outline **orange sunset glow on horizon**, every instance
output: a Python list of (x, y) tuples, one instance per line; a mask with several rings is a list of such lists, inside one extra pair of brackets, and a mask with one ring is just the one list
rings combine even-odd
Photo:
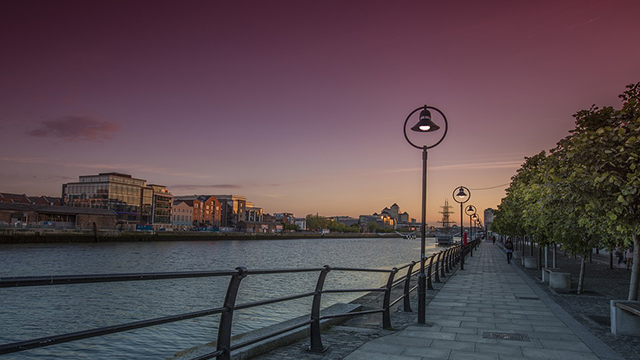
[[(428, 152), (427, 191), (427, 223), (435, 225), (446, 199), (452, 207), (452, 219), (459, 220), (459, 207), (451, 195), (460, 184), (472, 190), (470, 203), (479, 209), (496, 208), (524, 158), (551, 148), (574, 128), (573, 114), (594, 105), (620, 107), (618, 96), (628, 84), (640, 81), (639, 2), (630, 0), (594, 1), (583, 0), (522, 2), (502, 1), (268, 1), (45, 1), (25, 0), (0, 3), (0, 42), (4, 45), (0, 65), (0, 192), (60, 197), (62, 185), (86, 175), (117, 171), (164, 186), (174, 195), (205, 194), (239, 194), (268, 213), (318, 214), (326, 216), (371, 214), (395, 203), (419, 222), (421, 215), (422, 153), (403, 137), (403, 123), (413, 110), (428, 104), (447, 116), (447, 136)], [(430, 112), (439, 129), (425, 134), (407, 134), (413, 139), (435, 142), (443, 135), (441, 114)], [(419, 120), (417, 111), (408, 128)]]

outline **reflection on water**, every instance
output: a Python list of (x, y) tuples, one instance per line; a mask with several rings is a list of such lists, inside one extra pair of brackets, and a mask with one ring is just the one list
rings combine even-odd
[[(381, 268), (387, 269), (419, 260), (420, 239), (327, 239), (187, 242), (0, 245), (0, 277), (19, 276), (220, 270), (227, 270), (242, 266), (252, 269), (303, 268), (321, 267), (326, 264), (336, 267)], [(0, 289), (0, 343), (4, 344), (34, 338), (218, 307), (222, 305), (229, 277), (86, 284)], [(12, 354), (13, 359), (42, 359), (75, 358), (112, 359), (119, 358), (156, 359), (170, 356), (178, 351), (214, 340), (217, 335), (218, 315), (116, 334)], [(250, 275), (242, 281), (238, 297), (238, 304), (314, 291), (318, 272), (292, 274)], [(239, 311), (234, 316), (234, 335), (310, 313), (311, 297)], [(325, 289), (383, 287), (388, 274), (330, 271), (325, 282)], [(323, 308), (338, 302), (348, 302), (363, 294), (335, 294), (323, 297)], [(429, 239), (427, 252), (436, 251), (433, 240)]]

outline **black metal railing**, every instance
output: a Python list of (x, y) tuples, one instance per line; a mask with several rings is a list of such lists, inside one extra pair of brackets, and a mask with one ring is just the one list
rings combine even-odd
[[(310, 352), (324, 352), (320, 331), (322, 321), (328, 319), (382, 313), (382, 328), (391, 328), (390, 308), (404, 299), (404, 312), (412, 312), (409, 297), (410, 293), (417, 289), (417, 285), (411, 286), (411, 280), (420, 272), (415, 267), (419, 260), (394, 269), (368, 269), (324, 266), (320, 268), (308, 268), (255, 270), (239, 267), (232, 271), (175, 272), (57, 276), (18, 277), (0, 278), (0, 288), (65, 285), (110, 282), (144, 281), (212, 277), (230, 277), (225, 297), (222, 306), (203, 310), (69, 333), (50, 336), (0, 345), (0, 354), (6, 354), (116, 333), (196, 318), (220, 314), (216, 347), (216, 351), (199, 356), (198, 360), (213, 359), (230, 360), (231, 352), (299, 328), (309, 326)], [(232, 323), (234, 311), (283, 302), (313, 296), (309, 320), (236, 344), (232, 344)], [(239, 288), (242, 280), (248, 276), (277, 274), (308, 273), (318, 272), (315, 290), (287, 296), (241, 304), (236, 303)], [(384, 292), (382, 309), (369, 310), (321, 316), (321, 300), (324, 293)], [(425, 262), (429, 290), (433, 289), (433, 282), (440, 283), (447, 272), (452, 271), (462, 256), (478, 245), (479, 241), (471, 241), (464, 250), (459, 244), (431, 255)], [(333, 271), (346, 272), (375, 272), (388, 274), (386, 285), (380, 288), (342, 289), (324, 289), (324, 283), (328, 273)], [(391, 301), (391, 290), (403, 284), (402, 295)], [(396, 274), (406, 268), (406, 274), (396, 280)]]

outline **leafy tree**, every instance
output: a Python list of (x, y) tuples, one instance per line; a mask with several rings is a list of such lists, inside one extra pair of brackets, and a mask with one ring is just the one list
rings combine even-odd
[(619, 111), (609, 107), (600, 108), (593, 106), (588, 110), (583, 110), (574, 115), (576, 119), (576, 127), (567, 145), (567, 158), (576, 164), (571, 175), (582, 181), (582, 191), (593, 194), (585, 206), (588, 211), (596, 211), (604, 215), (595, 221), (582, 220), (589, 227), (603, 228), (615, 237), (624, 237), (628, 245), (633, 244), (635, 251), (628, 296), (628, 300), (637, 300), (640, 277), (640, 241), (638, 234), (640, 227), (640, 171), (639, 167), (640, 153), (640, 82), (628, 86), (626, 91), (620, 97), (624, 103)]
[(283, 229), (286, 231), (298, 231), (300, 230), (299, 226), (295, 224), (283, 223)]
[(306, 216), (306, 220), (308, 229), (314, 231), (319, 231), (320, 229), (324, 229), (328, 228), (329, 221), (330, 220), (326, 218), (318, 215), (312, 215), (310, 214)]
[(563, 247), (583, 256), (578, 292), (584, 289), (584, 272), (588, 255), (592, 248), (603, 244), (611, 250), (620, 239), (634, 245), (634, 261), (629, 290), (629, 300), (637, 300), (640, 277), (640, 245), (638, 235), (640, 227), (640, 159), (640, 83), (628, 85), (627, 90), (620, 97), (624, 103), (619, 111), (611, 107), (599, 108), (595, 106), (575, 113), (576, 126), (569, 136), (561, 140), (548, 156), (542, 153), (527, 159), (514, 177), (496, 212), (493, 228), (501, 234), (516, 235), (533, 234), (541, 242), (559, 240)]
[(381, 231), (381, 230), (380, 226), (377, 223), (373, 222), (369, 222), (367, 225), (367, 229), (368, 229), (370, 233), (373, 233)]
[(555, 207), (550, 209), (557, 219), (558, 226), (554, 226), (554, 237), (561, 239), (562, 247), (581, 256), (581, 265), (578, 286), (578, 294), (583, 293), (587, 260), (593, 248), (600, 246), (603, 231), (601, 219), (603, 215), (600, 208), (591, 206), (592, 201), (598, 194), (590, 187), (586, 185), (589, 183), (588, 174), (582, 170), (583, 166), (580, 162), (576, 162), (571, 154), (573, 150), (572, 140), (574, 135), (571, 135), (560, 141), (552, 151), (548, 161), (554, 166), (547, 169), (546, 173), (554, 188), (552, 197), (556, 198)]

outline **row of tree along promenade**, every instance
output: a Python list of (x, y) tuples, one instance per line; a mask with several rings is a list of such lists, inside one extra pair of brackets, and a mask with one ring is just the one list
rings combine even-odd
[(556, 246), (578, 255), (582, 259), (577, 290), (578, 294), (584, 293), (585, 271), (589, 255), (593, 249), (606, 248), (611, 254), (618, 245), (633, 250), (633, 265), (629, 282), (628, 300), (637, 300), (640, 280), (640, 239), (638, 235), (640, 228), (640, 82), (626, 86), (627, 90), (619, 96), (623, 105), (619, 110), (609, 106), (601, 108), (593, 106), (589, 109), (578, 111), (574, 116), (576, 124), (570, 135), (558, 141), (557, 145), (547, 153), (543, 151), (527, 159), (513, 178), (510, 185), (495, 214), (492, 231), (519, 239), (527, 238), (542, 246)]

